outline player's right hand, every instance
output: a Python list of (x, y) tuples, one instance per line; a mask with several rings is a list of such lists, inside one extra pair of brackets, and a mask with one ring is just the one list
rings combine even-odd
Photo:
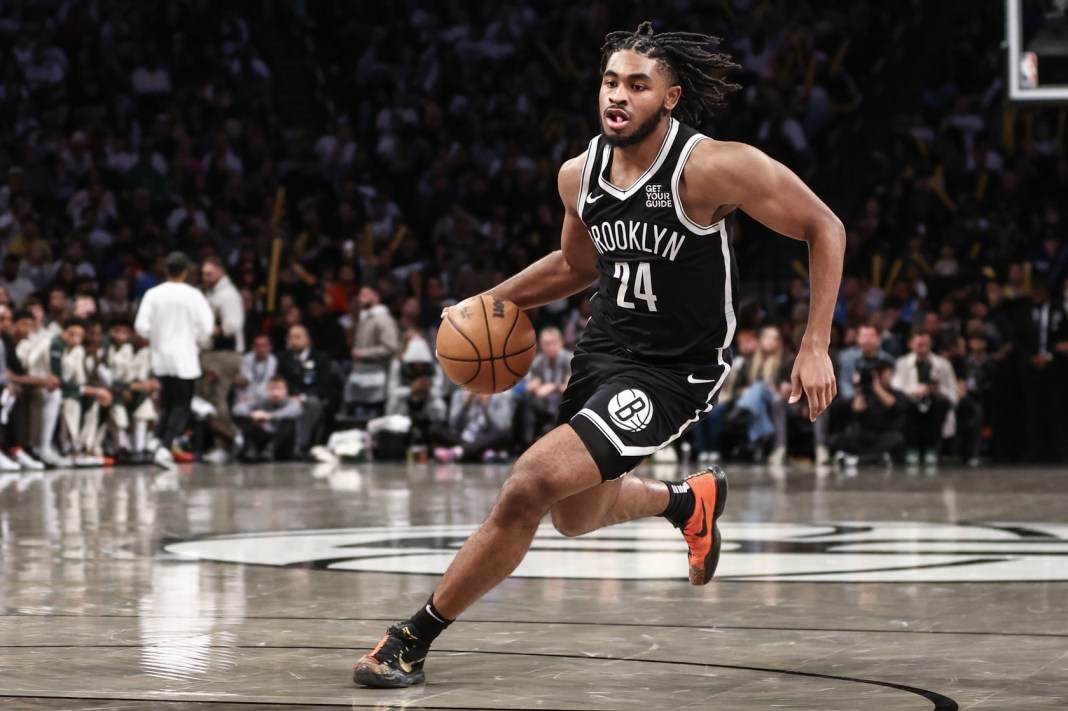
[(810, 420), (814, 422), (822, 412), (826, 409), (837, 394), (837, 389), (833, 366), (828, 353), (825, 349), (809, 349), (803, 344), (795, 360), (791, 378), (792, 389), (789, 402), (794, 403), (800, 401), (803, 391), (808, 400)]

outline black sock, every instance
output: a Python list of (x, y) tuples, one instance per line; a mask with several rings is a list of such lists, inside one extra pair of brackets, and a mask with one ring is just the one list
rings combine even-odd
[(658, 515), (667, 519), (678, 528), (683, 527), (693, 514), (695, 507), (695, 496), (689, 485), (684, 481), (678, 482), (664, 482), (668, 489), (669, 499), (666, 509)]
[(432, 643), (454, 620), (448, 619), (437, 610), (433, 603), (433, 595), (431, 595), (426, 604), (411, 617), (411, 621), (420, 632), (419, 637), (428, 644)]

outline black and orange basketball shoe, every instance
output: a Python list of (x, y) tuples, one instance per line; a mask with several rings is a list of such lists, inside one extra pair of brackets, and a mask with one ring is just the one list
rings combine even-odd
[(689, 548), (689, 580), (693, 586), (706, 585), (713, 578), (719, 559), (722, 540), (717, 521), (724, 509), (728, 491), (726, 474), (719, 468), (714, 466), (703, 471), (686, 477), (685, 481), (694, 493), (695, 505), (693, 514), (681, 529)]
[(385, 688), (401, 688), (425, 683), (424, 662), (430, 646), (420, 639), (410, 621), (391, 626), (386, 634), (372, 652), (359, 659), (353, 669), (353, 682), (367, 686)]

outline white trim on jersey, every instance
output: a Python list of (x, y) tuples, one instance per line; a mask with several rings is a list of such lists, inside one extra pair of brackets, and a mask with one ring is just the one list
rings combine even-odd
[[(703, 413), (711, 412), (713, 405), (709, 404), (705, 408), (696, 410), (694, 416), (682, 424), (679, 429), (664, 442), (654, 446), (635, 446), (625, 445), (617, 434), (607, 422), (597, 413), (587, 408), (580, 410), (575, 416), (582, 415), (596, 426), (622, 456), (648, 456), (667, 446), (682, 436), (690, 425), (698, 421)], [(723, 362), (722, 350), (719, 355), (719, 363), (724, 369), (721, 375), (707, 397), (706, 402), (710, 403), (724, 383), (731, 369), (730, 364)]]
[(727, 329), (722, 348), (726, 348), (733, 340), (735, 334), (737, 322), (733, 302), (733, 295), (731, 261), (729, 238), (723, 219), (718, 224), (720, 228), (721, 251), (723, 256), (725, 273), (724, 286), (724, 313)]
[(723, 220), (708, 226), (702, 226), (693, 221), (685, 212), (679, 192), (679, 184), (683, 171), (691, 153), (699, 142), (703, 140), (712, 140), (701, 134), (696, 134), (688, 140), (682, 151), (671, 179), (671, 186), (676, 214), (681, 223), (695, 233), (702, 235), (708, 235), (723, 227)]
[(736, 329), (736, 317), (733, 304), (733, 295), (731, 262), (729, 240), (724, 219), (705, 227), (698, 225), (685, 213), (679, 191), (679, 183), (685, 166), (692, 151), (701, 140), (712, 140), (700, 134), (696, 134), (689, 139), (683, 149), (671, 180), (671, 188), (677, 217), (687, 228), (698, 234), (710, 235), (719, 230), (720, 235), (721, 249), (723, 255), (725, 279), (724, 284), (724, 315), (727, 327), (726, 335), (722, 347), (726, 347), (732, 342)]
[(620, 200), (628, 199), (642, 189), (647, 180), (658, 171), (665, 161), (679, 129), (679, 124), (677, 120), (672, 118), (669, 125), (669, 129), (661, 146), (656, 158), (642, 176), (627, 189), (623, 190), (611, 184), (605, 177), (605, 173), (611, 154), (611, 146), (606, 144), (602, 152), (601, 163), (598, 175), (598, 184), (608, 194)]
[(587, 155), (585, 160), (577, 203), (577, 213), (580, 219), (584, 222), (583, 215), (584, 206), (586, 202), (593, 170), (597, 162), (595, 152), (597, 137), (594, 137), (590, 142), (587, 151)]

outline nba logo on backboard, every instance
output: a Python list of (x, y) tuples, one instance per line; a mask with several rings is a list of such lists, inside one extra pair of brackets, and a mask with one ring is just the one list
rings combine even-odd
[(633, 389), (629, 389), (620, 392), (611, 399), (608, 409), (610, 417), (614, 425), (620, 429), (631, 432), (639, 431), (646, 427), (651, 420), (653, 412), (652, 404), (644, 392)]
[(1020, 87), (1026, 89), (1033, 89), (1039, 87), (1038, 66), (1038, 58), (1036, 52), (1025, 52), (1021, 54), (1020, 65)]

